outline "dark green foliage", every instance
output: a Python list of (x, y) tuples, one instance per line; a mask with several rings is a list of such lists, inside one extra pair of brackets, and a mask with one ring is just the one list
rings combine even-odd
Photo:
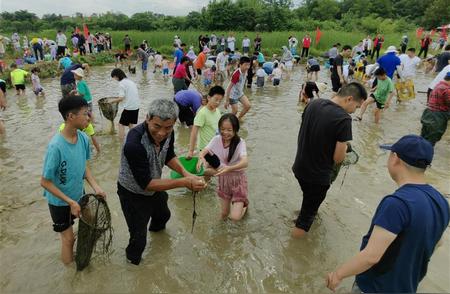
[(369, 31), (383, 31), (387, 29), (381, 27), (373, 28), (373, 23), (380, 23), (380, 20), (396, 27), (408, 28), (412, 27), (423, 26), (427, 29), (441, 25), (450, 23), (450, 6), (448, 0), (348, 0), (305, 0), (301, 1), (281, 0), (212, 0), (200, 11), (186, 11), (186, 16), (167, 16), (150, 12), (143, 12), (135, 13), (130, 17), (122, 13), (108, 12), (100, 15), (95, 13), (88, 17), (78, 12), (72, 18), (54, 14), (46, 14), (40, 19), (33, 13), (23, 10), (12, 12), (4, 12), (0, 14), (0, 27), (3, 32), (32, 32), (49, 29), (59, 29), (70, 31), (76, 26), (86, 23), (92, 31), (111, 30), (138, 30), (142, 31), (163, 30), (179, 30), (250, 31), (314, 30), (317, 26), (326, 29), (340, 29), (348, 31), (358, 30), (363, 31), (367, 29), (360, 26), (362, 20), (369, 21)]

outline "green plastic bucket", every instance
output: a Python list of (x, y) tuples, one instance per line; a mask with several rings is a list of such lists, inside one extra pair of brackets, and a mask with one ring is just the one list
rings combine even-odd
[[(192, 174), (199, 176), (203, 176), (204, 172), (204, 169), (202, 165), (200, 172), (197, 172), (196, 167), (198, 161), (198, 157), (194, 157), (190, 159), (189, 160), (184, 157), (179, 157), (179, 160), (181, 164), (185, 169), (187, 171), (191, 173)], [(172, 170), (170, 174), (170, 179), (175, 179), (182, 178), (183, 176), (176, 172)]]

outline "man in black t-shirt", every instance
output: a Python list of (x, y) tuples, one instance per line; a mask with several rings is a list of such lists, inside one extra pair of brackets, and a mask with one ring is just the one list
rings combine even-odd
[(302, 121), (298, 137), (298, 147), (296, 157), (292, 169), (298, 181), (303, 192), (303, 199), (299, 215), (292, 233), (292, 237), (302, 237), (308, 232), (313, 222), (319, 207), (324, 199), (331, 183), (331, 176), (334, 164), (339, 164), (344, 160), (347, 149), (347, 142), (352, 140), (351, 118), (349, 114), (355, 112), (367, 97), (367, 92), (361, 84), (354, 82), (342, 87), (338, 93), (331, 100), (323, 99), (314, 99), (306, 107), (302, 115)]
[(333, 92), (337, 93), (344, 83), (343, 67), (344, 63), (344, 58), (347, 58), (351, 56), (352, 48), (350, 45), (345, 45), (342, 50), (333, 61), (331, 72), (331, 76), (332, 88)]

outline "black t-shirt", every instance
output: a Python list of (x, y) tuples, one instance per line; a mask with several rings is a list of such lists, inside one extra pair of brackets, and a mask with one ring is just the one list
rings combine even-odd
[(438, 72), (442, 71), (445, 66), (449, 65), (450, 56), (450, 52), (448, 51), (446, 51), (442, 53), (437, 57), (436, 72)]
[(71, 70), (75, 70), (79, 68), (83, 68), (81, 64), (75, 64), (73, 65), (72, 65), (64, 71), (61, 77), (61, 85), (66, 85), (70, 84), (75, 83), (75, 80), (74, 75)]
[(307, 82), (304, 88), (305, 93), (308, 98), (314, 98), (314, 96), (313, 92), (319, 93), (319, 90), (316, 83), (314, 82)]
[(322, 99), (315, 99), (308, 104), (302, 115), (302, 121), (298, 137), (298, 148), (294, 164), (292, 168), (295, 175), (299, 180), (314, 184), (329, 185), (331, 181), (331, 175), (334, 162), (333, 158), (336, 145), (336, 142), (344, 142), (352, 140), (351, 117), (344, 109), (330, 100)]
[(339, 78), (337, 66), (340, 66), (341, 75), (343, 72), (343, 56), (340, 54), (338, 54), (336, 58), (334, 58), (332, 70), (332, 75), (331, 73), (332, 78)]

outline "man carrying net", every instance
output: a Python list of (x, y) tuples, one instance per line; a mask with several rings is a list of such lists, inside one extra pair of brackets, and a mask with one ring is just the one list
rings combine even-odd
[[(165, 99), (157, 99), (151, 102), (145, 121), (134, 128), (128, 133), (122, 150), (118, 181), (118, 193), (123, 213), (126, 220), (130, 235), (129, 243), (126, 249), (126, 257), (133, 264), (138, 265), (141, 261), (141, 257), (146, 245), (147, 230), (155, 232), (165, 229), (166, 224), (170, 218), (170, 211), (167, 205), (168, 195), (164, 190), (185, 187), (193, 191), (199, 191), (205, 189), (207, 185), (203, 178), (191, 174), (183, 168), (174, 152), (174, 135), (173, 128), (178, 116), (178, 108), (175, 102)], [(162, 169), (166, 165), (184, 177), (179, 179), (161, 179)]]

